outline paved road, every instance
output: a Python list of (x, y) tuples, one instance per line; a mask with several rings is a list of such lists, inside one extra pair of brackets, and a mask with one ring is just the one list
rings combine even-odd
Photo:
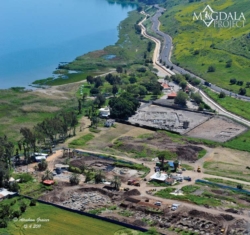
[[(164, 8), (160, 7), (157, 5), (154, 6), (159, 9), (158, 10), (155, 15), (151, 17), (152, 25), (152, 30), (163, 38), (163, 43), (161, 52), (159, 56), (159, 61), (161, 58), (162, 62), (165, 62), (169, 67), (173, 66), (173, 71), (176, 73), (184, 74), (188, 74), (201, 80), (203, 85), (204, 84), (205, 80), (180, 67), (176, 65), (171, 62), (171, 52), (173, 47), (172, 44), (172, 38), (167, 34), (159, 30), (160, 23), (158, 19), (162, 14), (165, 10)], [(242, 96), (237, 94), (221, 88), (213, 84), (212, 84), (210, 88), (215, 91), (218, 92), (224, 91), (227, 95), (234, 97), (240, 98), (245, 100), (246, 101), (250, 101), (250, 97)]]
[[(177, 71), (178, 72), (183, 74), (187, 73), (193, 75), (191, 76), (196, 76), (175, 65), (170, 61), (170, 57), (172, 45), (172, 40), (170, 36), (162, 32), (158, 29), (160, 23), (158, 20), (158, 18), (162, 13), (165, 9), (158, 7), (159, 10), (157, 12), (152, 18), (153, 25), (152, 28), (154, 30), (160, 35), (164, 38), (163, 49), (160, 53), (161, 43), (158, 39), (147, 34), (146, 31), (145, 26), (144, 28), (143, 23), (146, 19), (148, 15), (144, 12), (140, 12), (146, 16), (139, 24), (140, 25), (142, 30), (141, 34), (145, 37), (155, 42), (156, 44), (155, 50), (154, 53), (152, 60), (153, 60), (154, 67), (158, 69), (162, 73), (166, 75), (172, 74)], [(203, 97), (203, 101), (209, 105), (212, 109), (216, 110), (219, 114), (224, 115), (235, 120), (245, 124), (246, 126), (250, 127), (250, 121), (246, 120), (241, 117), (231, 113), (227, 111), (217, 104), (202, 91), (197, 89), (198, 88), (194, 87), (190, 84), (188, 84), (188, 86), (196, 90)], [(159, 62), (159, 58), (165, 55), (164, 59), (165, 57), (166, 64), (170, 65), (174, 67), (173, 71), (172, 71), (168, 69)], [(198, 79), (200, 79), (204, 82), (205, 81), (200, 78)]]

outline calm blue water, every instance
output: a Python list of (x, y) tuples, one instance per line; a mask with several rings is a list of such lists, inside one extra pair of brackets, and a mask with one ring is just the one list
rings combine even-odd
[(8, 88), (14, 86), (26, 86), (30, 84), (35, 80), (49, 77), (60, 62), (67, 62), (72, 61), (75, 57), (94, 50), (101, 49), (106, 46), (114, 44), (118, 38), (118, 32), (117, 27), (121, 21), (127, 17), (127, 13), (135, 8), (136, 6), (115, 4), (111, 4), (104, 0), (24, 0), (0, 0), (0, 88)]

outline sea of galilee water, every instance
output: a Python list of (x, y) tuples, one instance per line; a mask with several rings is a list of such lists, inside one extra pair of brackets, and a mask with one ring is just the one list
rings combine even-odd
[(122, 4), (110, 3), (106, 0), (36, 0), (38, 1), (30, 0), (0, 0), (0, 89), (21, 86), (26, 87), (35, 80), (49, 77), (60, 62), (68, 62), (73, 60), (78, 56), (91, 51), (101, 49), (116, 42), (118, 38), (118, 26), (121, 21), (126, 18), (129, 11), (133, 10), (137, 6)]

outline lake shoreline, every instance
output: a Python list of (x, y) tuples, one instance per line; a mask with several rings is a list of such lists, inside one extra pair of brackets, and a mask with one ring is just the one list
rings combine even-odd
[[(1, 59), (0, 68), (1, 73), (0, 76), (1, 86), (0, 90), (10, 89), (12, 87), (24, 87), (27, 89), (32, 89), (34, 88), (32, 83), (37, 80), (45, 79), (52, 76), (55, 69), (61, 63), (58, 61), (69, 61), (69, 63), (75, 60), (78, 56), (113, 45), (119, 40), (119, 31), (117, 28), (122, 21), (128, 17), (128, 12), (135, 10), (135, 4), (128, 4), (124, 5), (119, 3), (111, 4), (107, 1), (99, 0), (98, 1), (87, 5), (86, 8), (91, 7), (82, 11), (82, 13), (89, 11), (95, 6), (96, 12), (103, 13), (98, 16), (91, 16), (94, 14), (91, 14), (90, 20), (91, 24), (85, 22), (86, 20), (82, 19), (83, 23), (84, 24), (76, 23), (77, 29), (72, 31), (71, 36), (76, 39), (69, 41), (65, 38), (66, 42), (63, 44), (59, 43), (55, 44), (53, 48), (42, 48), (42, 56), (37, 50), (27, 51), (27, 56), (25, 51), (20, 51), (20, 53), (12, 54), (7, 58), (3, 57), (6, 50), (0, 54), (0, 61)], [(103, 23), (95, 23), (103, 14), (109, 14), (103, 19)], [(26, 57), (32, 57), (32, 56), (36, 58), (30, 58), (25, 62)], [(14, 67), (10, 67), (12, 63), (18, 65)], [(83, 37), (76, 36), (82, 34), (86, 35)], [(51, 57), (55, 57), (54, 61), (51, 62)], [(86, 23), (90, 29), (86, 28)], [(47, 49), (53, 49), (51, 52)], [(74, 31), (78, 32), (74, 35)], [(50, 43), (54, 43), (52, 39)], [(65, 55), (69, 57), (65, 59)], [(74, 4), (66, 4), (69, 5), (76, 5)], [(58, 55), (56, 50), (59, 50)], [(55, 3), (51, 5), (54, 7)], [(79, 18), (79, 16), (73, 16), (75, 17)], [(19, 72), (21, 66), (22, 70)], [(36, 66), (37, 63), (40, 67)], [(78, 30), (82, 28), (83, 30)]]

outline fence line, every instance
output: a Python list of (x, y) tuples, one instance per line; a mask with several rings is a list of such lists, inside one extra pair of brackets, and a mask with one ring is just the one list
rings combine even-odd
[[(143, 232), (147, 232), (148, 230), (144, 228), (132, 225), (122, 222), (118, 221), (108, 218), (103, 217), (96, 215), (81, 211), (76, 210), (59, 205), (48, 202), (38, 199), (35, 200), (41, 203), (49, 205), (65, 210), (82, 215), (90, 217), (96, 219), (111, 223), (115, 224), (128, 228), (135, 230), (137, 230)], [(32, 200), (33, 198), (28, 196), (17, 194), (19, 196)]]
[(199, 182), (202, 183), (208, 184), (212, 185), (227, 189), (228, 189), (239, 192), (244, 193), (248, 195), (250, 195), (250, 191), (242, 189), (235, 188), (233, 187), (220, 184), (212, 182), (211, 182), (204, 180), (198, 179), (194, 182), (199, 183)]

